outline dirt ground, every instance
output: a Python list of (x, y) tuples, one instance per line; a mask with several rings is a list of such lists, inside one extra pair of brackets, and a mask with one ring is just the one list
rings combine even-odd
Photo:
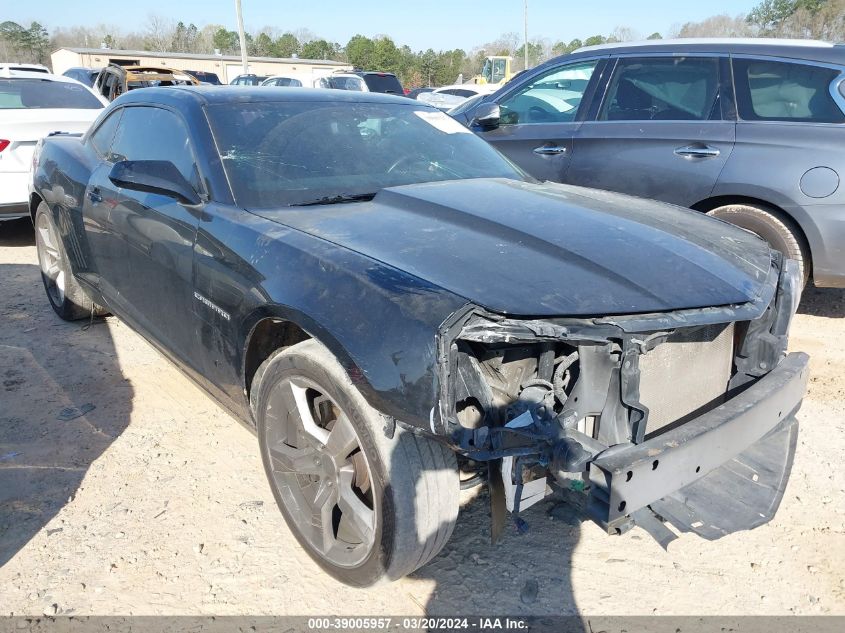
[(0, 225), (0, 614), (432, 614), (800, 614), (845, 613), (845, 290), (809, 290), (794, 325), (791, 347), (812, 354), (812, 379), (800, 416), (801, 429), (794, 469), (781, 508), (770, 525), (710, 542), (684, 534), (665, 551), (640, 528), (615, 538), (546, 500), (524, 513), (531, 529), (523, 536), (510, 528), (498, 546), (488, 544), (486, 497), (468, 494), (451, 543), (431, 564), (400, 582), (367, 590), (350, 589), (328, 578), (299, 548), (276, 508), (262, 470), (255, 437), (115, 317), (93, 325), (61, 322), (51, 311), (40, 282), (31, 228), (25, 221)]

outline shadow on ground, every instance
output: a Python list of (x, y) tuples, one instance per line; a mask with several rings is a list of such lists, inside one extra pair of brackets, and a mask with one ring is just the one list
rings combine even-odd
[[(1, 264), (0, 269), (0, 568), (50, 523), (47, 534), (62, 530), (61, 521), (52, 521), (62, 508), (73, 500), (91, 466), (128, 425), (133, 401), (133, 388), (123, 377), (107, 324), (103, 320), (68, 323), (60, 320), (51, 309), (44, 293), (38, 267), (33, 264)], [(12, 226), (0, 226), (0, 249), (32, 245), (32, 226), (17, 222)], [(96, 407), (109, 395), (110, 406)], [(82, 413), (90, 404), (95, 408), (86, 413)]]
[(845, 289), (835, 288), (819, 288), (808, 286), (804, 291), (798, 311), (799, 313), (814, 316), (833, 318), (840, 317), (845, 317)]
[[(430, 563), (413, 574), (413, 578), (433, 580), (436, 584), (433, 594), (425, 606), (426, 616), (452, 616), (459, 614), (502, 616), (569, 615), (578, 614), (571, 577), (571, 556), (579, 541), (583, 514), (583, 498), (573, 493), (558, 493), (519, 514), (527, 522), (528, 532), (520, 534), (509, 514), (504, 532), (499, 542), (491, 545), (489, 498), (486, 488), (482, 488), (478, 497), (463, 505), (452, 537), (441, 553)], [(512, 565), (502, 566), (503, 552), (508, 552), (507, 559), (515, 561)], [(513, 551), (524, 552), (523, 556), (513, 557)]]
[(33, 226), (31, 220), (27, 218), (24, 219), (8, 221), (0, 221), (0, 247), (4, 248), (11, 247), (20, 247), (31, 246), (35, 243)]

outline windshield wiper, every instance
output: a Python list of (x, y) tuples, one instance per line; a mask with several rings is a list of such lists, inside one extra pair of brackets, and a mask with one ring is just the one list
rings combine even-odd
[(355, 202), (366, 201), (372, 200), (375, 197), (377, 192), (372, 193), (350, 194), (342, 194), (331, 196), (327, 196), (313, 200), (293, 204), (289, 206), (307, 206), (324, 205)]

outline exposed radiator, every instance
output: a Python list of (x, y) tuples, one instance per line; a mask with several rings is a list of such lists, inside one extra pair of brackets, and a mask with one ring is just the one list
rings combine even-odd
[(650, 435), (712, 402), (720, 403), (719, 399), (725, 394), (731, 375), (733, 356), (734, 325), (730, 323), (677, 330), (667, 341), (640, 357), (640, 402), (650, 409), (645, 434)]

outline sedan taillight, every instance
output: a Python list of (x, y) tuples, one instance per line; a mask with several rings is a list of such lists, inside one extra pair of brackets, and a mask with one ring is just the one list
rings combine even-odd
[(4, 151), (10, 144), (11, 142), (10, 140), (0, 139), (0, 152)]

